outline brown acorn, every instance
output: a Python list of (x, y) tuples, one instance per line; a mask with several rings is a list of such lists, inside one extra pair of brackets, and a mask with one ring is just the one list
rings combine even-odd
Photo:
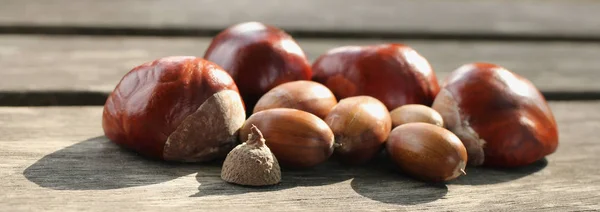
[(441, 182), (453, 180), (461, 175), (465, 174), (465, 169), (468, 157), (466, 148), (456, 135), (444, 128), (432, 124), (417, 122), (400, 125), (392, 130), (386, 143), (387, 147), (386, 149), (392, 160), (402, 171), (420, 180), (431, 182)]

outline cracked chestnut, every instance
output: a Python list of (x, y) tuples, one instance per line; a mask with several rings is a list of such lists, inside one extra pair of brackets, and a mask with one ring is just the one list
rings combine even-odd
[(132, 150), (148, 157), (170, 161), (199, 162), (225, 157), (227, 153), (237, 145), (237, 133), (244, 122), (245, 114), (243, 103), (233, 79), (218, 65), (200, 58), (179, 56), (162, 58), (136, 67), (125, 75), (108, 98), (104, 106), (102, 124), (106, 137), (116, 144)]

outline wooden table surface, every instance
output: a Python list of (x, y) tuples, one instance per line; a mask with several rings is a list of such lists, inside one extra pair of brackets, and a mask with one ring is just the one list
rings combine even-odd
[[(600, 140), (600, 12), (600, 1), (518, 0), (379, 0), (371, 1), (349, 0), (264, 1), (236, 0), (221, 1), (199, 0), (102, 0), (3, 0), (0, 7), (0, 180), (0, 211), (305, 211), (411, 211), (418, 210), (453, 211), (600, 211)], [(327, 50), (336, 46), (397, 42), (409, 44), (427, 58), (441, 79), (461, 64), (479, 61), (496, 63), (530, 79), (547, 97), (558, 122), (560, 144), (557, 152), (532, 165), (516, 169), (467, 168), (467, 175), (445, 184), (429, 184), (412, 179), (395, 170), (384, 156), (364, 166), (349, 167), (330, 161), (313, 169), (301, 171), (283, 170), (283, 182), (277, 186), (257, 189), (228, 184), (221, 180), (219, 163), (197, 164), (179, 164), (149, 160), (118, 147), (105, 138), (101, 126), (102, 105), (120, 78), (134, 66), (163, 56), (184, 55), (202, 56), (213, 35), (229, 25), (246, 21), (262, 21), (285, 29), (295, 37), (311, 61)]]

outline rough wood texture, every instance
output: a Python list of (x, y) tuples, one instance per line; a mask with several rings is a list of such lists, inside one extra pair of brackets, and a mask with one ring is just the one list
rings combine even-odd
[(461, 0), (429, 0), (425, 1), (407, 0), (377, 0), (373, 1), (351, 0), (334, 0), (326, 1), (316, 0), (292, 1), (266, 0), (262, 1), (240, 0), (217, 1), (209, 0), (115, 0), (105, 1), (83, 0), (4, 0), (0, 9), (0, 25), (40, 26), (83, 26), (151, 28), (217, 29), (245, 21), (260, 21), (276, 25), (287, 29), (298, 30), (340, 32), (338, 31), (358, 32), (411, 33), (436, 34), (461, 34), (465, 35), (484, 34), (493, 34), (552, 36), (600, 37), (600, 2), (588, 0), (571, 1), (551, 0), (491, 0), (483, 1)]
[(430, 185), (414, 180), (394, 171), (384, 159), (366, 167), (342, 167), (333, 161), (311, 170), (303, 171), (283, 170), (283, 182), (277, 186), (259, 189), (230, 185), (219, 179), (220, 168), (218, 163), (206, 164), (177, 164), (146, 160), (109, 142), (102, 134), (100, 123), (102, 107), (0, 108), (0, 178), (4, 180), (0, 187), (0, 211), (65, 211), (78, 210), (101, 211), (140, 211), (153, 210), (186, 211), (192, 210), (213, 211), (239, 210), (248, 211), (294, 211), (298, 210), (321, 211), (343, 210), (348, 211), (416, 210), (467, 211), (491, 210), (498, 211), (532, 210), (545, 211), (600, 210), (600, 171), (597, 167), (600, 145), (596, 139), (600, 126), (600, 114), (595, 112), (600, 106), (600, 101), (590, 102), (552, 102), (551, 106), (558, 120), (560, 131), (560, 147), (556, 153), (531, 166), (512, 170), (498, 170), (478, 168), (467, 168), (468, 175), (446, 185)]
[[(175, 55), (189, 55), (202, 56), (211, 39), (207, 38), (171, 38), (129, 37), (89, 37), (77, 36), (69, 37), (17, 36), (0, 36), (0, 69), (2, 73), (0, 80), (0, 91), (95, 91), (107, 93), (112, 91), (123, 75), (133, 67), (160, 57)], [(600, 43), (575, 43), (563, 42), (543, 43), (521, 42), (482, 42), (448, 41), (398, 40), (347, 40), (297, 39), (309, 58), (313, 60), (328, 49), (345, 45), (362, 45), (389, 42), (403, 42), (413, 47), (428, 59), (441, 79), (454, 69), (465, 63), (480, 61), (496, 63), (528, 78), (540, 89), (546, 91), (600, 91), (600, 85), (597, 81), (597, 67), (600, 67)]]

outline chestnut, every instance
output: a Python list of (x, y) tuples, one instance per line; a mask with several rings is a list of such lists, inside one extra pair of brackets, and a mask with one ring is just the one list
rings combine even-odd
[(328, 159), (333, 152), (334, 135), (328, 125), (320, 118), (310, 113), (296, 109), (286, 108), (276, 108), (260, 111), (251, 115), (240, 130), (240, 140), (247, 140), (253, 125), (260, 129), (266, 141), (266, 145), (273, 153), (279, 162), (281, 166), (294, 169), (303, 169), (312, 167), (322, 163)]
[(465, 173), (465, 167), (467, 163), (468, 156), (465, 147), (456, 135), (444, 128), (427, 123), (416, 122), (401, 125), (393, 129), (390, 134), (386, 145), (386, 149), (391, 159), (401, 170), (410, 175), (423, 181), (436, 182), (440, 182), (449, 181), (456, 178)]
[(288, 82), (277, 86), (269, 91), (261, 97), (255, 106), (253, 113), (267, 109), (278, 108), (290, 108), (302, 110), (313, 114), (323, 119), (337, 103), (337, 99), (329, 89), (322, 84), (311, 81), (302, 80), (298, 81)]
[(353, 165), (363, 164), (367, 162), (378, 154), (382, 148), (391, 130), (391, 119), (388, 111), (381, 101), (369, 96), (356, 96), (343, 99), (335, 106), (324, 120), (334, 133), (336, 146), (334, 152), (334, 156), (342, 163)]
[(556, 121), (544, 97), (530, 81), (498, 65), (487, 63), (472, 63), (463, 65), (451, 73), (444, 82), (443, 86), (432, 107), (442, 115), (446, 127), (457, 135), (466, 146), (469, 157), (469, 164), (474, 166), (483, 165), (498, 167), (514, 167), (527, 165), (539, 160), (555, 151), (558, 145), (558, 135)]
[(443, 119), (439, 113), (433, 109), (429, 107), (424, 105), (414, 104), (408, 104), (397, 108), (391, 111), (390, 114), (392, 122), (392, 129), (400, 125), (413, 122), (420, 122), (432, 124), (443, 127)]
[(312, 65), (313, 75), (312, 79), (327, 86), (335, 94), (338, 99), (354, 96), (365, 95), (374, 97), (381, 101), (390, 110), (406, 104), (421, 104), (430, 106), (439, 91), (437, 78), (430, 65), (426, 59), (409, 46), (394, 43), (388, 44), (361, 46), (347, 46), (335, 48), (320, 56)]
[(282, 83), (299, 80), (310, 80), (312, 74), (310, 65), (303, 51), (294, 39), (288, 34), (282, 30), (276, 27), (257, 22), (247, 22), (231, 26), (224, 30), (214, 37), (204, 55), (205, 59), (214, 62), (222, 67), (231, 75), (239, 89), (248, 111), (252, 111), (257, 100), (269, 90)]
[(181, 56), (163, 58), (137, 66), (125, 75), (105, 102), (102, 119), (103, 130), (107, 138), (119, 145), (135, 151), (144, 156), (171, 161), (194, 162), (201, 162), (223, 157), (237, 145), (237, 134), (244, 122), (245, 114), (242, 99), (232, 78), (219, 66), (201, 58)]

